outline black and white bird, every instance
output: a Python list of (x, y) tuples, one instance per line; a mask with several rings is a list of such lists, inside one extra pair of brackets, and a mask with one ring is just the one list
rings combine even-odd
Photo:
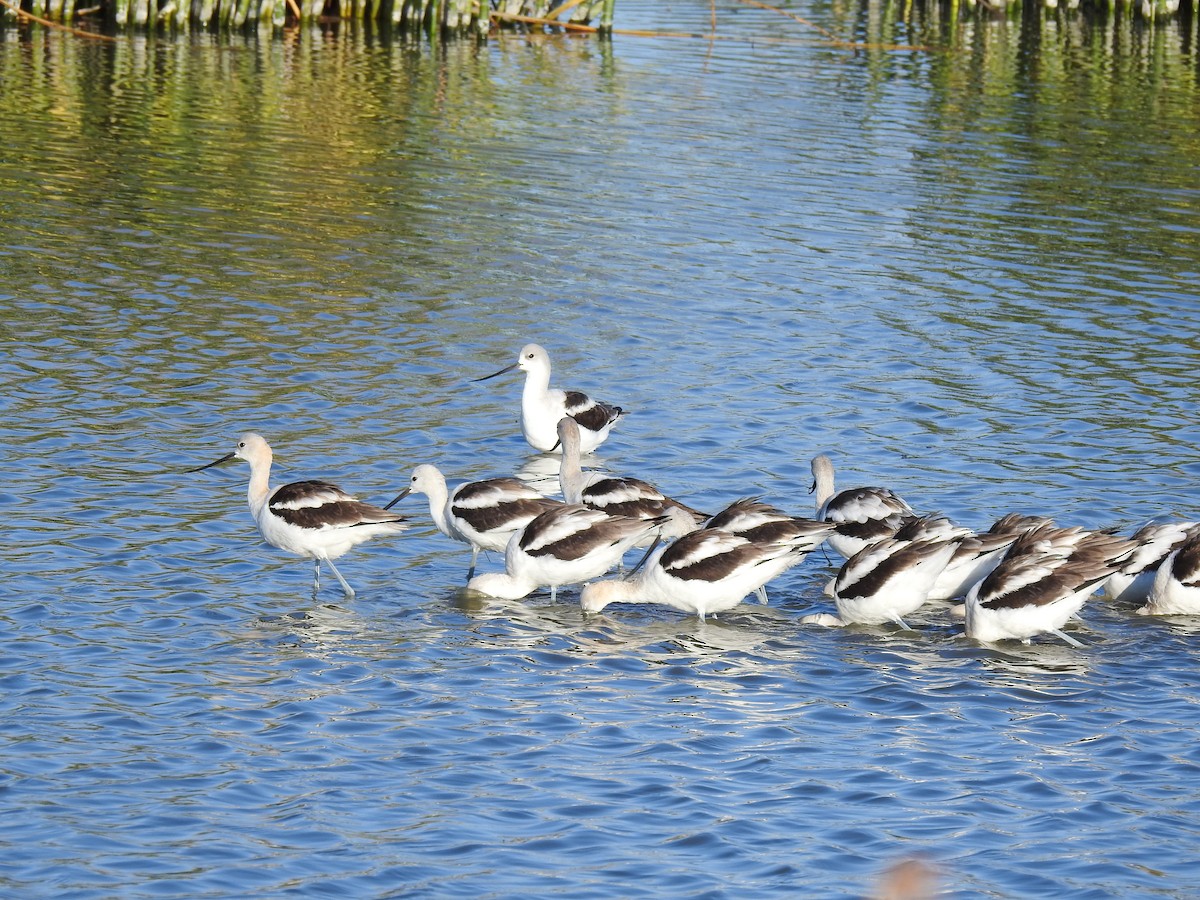
[(566, 391), (550, 388), (551, 362), (546, 350), (537, 344), (529, 343), (521, 349), (516, 363), (475, 381), (487, 380), (519, 368), (526, 373), (521, 406), (521, 428), (526, 441), (535, 449), (542, 452), (552, 452), (558, 443), (557, 426), (562, 416), (569, 416), (578, 422), (581, 430), (581, 453), (590, 453), (607, 438), (612, 427), (625, 413), (622, 408), (601, 403), (578, 391)]
[(839, 571), (833, 582), (833, 595), (841, 624), (880, 624), (894, 623), (908, 630), (904, 617), (919, 609), (929, 598), (934, 585), (964, 539), (971, 535), (970, 530), (952, 524), (945, 517), (930, 516), (909, 520), (891, 536), (869, 544), (849, 558)]
[(1129, 541), (1108, 533), (1088, 531), (1077, 527), (1063, 528), (1047, 523), (1025, 532), (1013, 543), (998, 566), (967, 593), (965, 605), (966, 636), (981, 642), (988, 643), (1011, 639), (1027, 642), (1037, 634), (1050, 633), (1077, 647), (1082, 644), (1062, 630), (1068, 620), (1077, 614), (1086, 601), (1111, 574), (1118, 569), (1133, 547)]
[(584, 505), (611, 514), (665, 522), (647, 538), (647, 544), (655, 540), (676, 538), (699, 528), (708, 519), (705, 515), (678, 501), (666, 496), (654, 486), (640, 479), (583, 472), (581, 461), (581, 428), (573, 418), (566, 416), (558, 422), (557, 431), (562, 451), (560, 471), (560, 486), (565, 502)]
[(1144, 606), (1136, 611), (1142, 615), (1200, 615), (1200, 525), (1193, 525), (1188, 531), (1184, 541), (1176, 545), (1166, 558), (1158, 567)]
[[(782, 510), (755, 497), (738, 499), (709, 519), (703, 526), (708, 529), (728, 532), (745, 538), (754, 543), (784, 542), (790, 541), (802, 544), (811, 541), (813, 549), (824, 542), (834, 531), (834, 524), (789, 515)], [(755, 591), (760, 603), (767, 604), (765, 583)]]
[(284, 551), (314, 559), (314, 596), (319, 589), (320, 563), (326, 562), (348, 597), (354, 596), (354, 591), (331, 561), (357, 545), (377, 536), (398, 533), (408, 527), (404, 517), (368, 503), (360, 501), (329, 482), (313, 480), (290, 483), (274, 489), (269, 486), (272, 451), (266, 440), (256, 433), (245, 433), (239, 438), (234, 450), (219, 459), (189, 471), (195, 472), (222, 464), (235, 458), (247, 461), (250, 466), (248, 505), (263, 539), (269, 544)]
[(620, 562), (625, 553), (662, 525), (661, 521), (613, 515), (581, 505), (565, 504), (540, 514), (510, 538), (505, 550), (505, 572), (478, 574), (468, 582), (468, 589), (502, 599), (520, 599), (540, 587), (550, 587), (552, 600), (557, 599), (557, 587), (587, 581), (603, 574)]
[(822, 454), (812, 458), (811, 467), (814, 479), (810, 492), (815, 493), (816, 519), (833, 523), (837, 528), (827, 541), (830, 548), (847, 559), (870, 544), (894, 534), (905, 523), (917, 517), (910, 505), (887, 487), (861, 487), (835, 491), (835, 467), (827, 455)]
[(1200, 523), (1189, 521), (1149, 522), (1139, 528), (1129, 538), (1136, 546), (1122, 566), (1108, 578), (1103, 587), (1104, 594), (1110, 599), (1122, 604), (1141, 606), (1147, 603), (1160, 566), (1172, 552), (1186, 542)]
[(428, 499), (431, 516), (438, 531), (454, 540), (469, 544), (472, 550), (467, 579), (474, 577), (478, 556), (481, 550), (503, 552), (512, 534), (520, 530), (542, 512), (561, 505), (559, 501), (546, 497), (517, 478), (501, 477), (463, 483), (450, 490), (442, 472), (435, 465), (423, 464), (414, 468), (408, 487), (384, 508), (389, 509), (410, 494), (424, 494)]
[(754, 541), (729, 532), (706, 528), (680, 537), (673, 543), (654, 552), (644, 566), (629, 579), (596, 581), (585, 586), (581, 594), (581, 607), (588, 612), (597, 612), (614, 602), (641, 602), (665, 605), (695, 615), (702, 621), (709, 615), (732, 608), (772, 579), (803, 560), (806, 554), (822, 542), (819, 534), (807, 540)]

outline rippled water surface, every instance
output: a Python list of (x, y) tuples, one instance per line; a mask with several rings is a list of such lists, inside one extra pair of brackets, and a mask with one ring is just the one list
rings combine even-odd
[(1154, 515), (1200, 516), (1194, 377), (1200, 357), (1200, 121), (1192, 22), (1149, 29), (1049, 15), (1040, 29), (1002, 20), (896, 20), (890, 10), (814, 2), (795, 11), (866, 48), (831, 46), (795, 20), (744, 6), (707, 2), (618, 3), (618, 26), (687, 32), (693, 37), (514, 37), (436, 48), (343, 29), (260, 38), (135, 38), (110, 46), (10, 28), (0, 33), (0, 447), (7, 542), (0, 592), (0, 894), (17, 897), (860, 897), (890, 863), (916, 855), (937, 862), (945, 893), (963, 897), (1194, 897), (1200, 890), (1197, 621), (1147, 621), (1093, 599), (1073, 633), (1084, 642), (979, 647), (939, 608), (913, 617), (914, 631), (806, 627), (835, 565), (819, 553), (771, 585), (770, 606), (746, 605), (703, 624), (669, 610), (621, 605), (585, 618), (574, 590), (497, 603), (462, 594), (468, 552), (435, 533), (417, 497), (403, 502), (416, 527), (348, 554), (338, 566), (360, 593), (347, 601), (332, 581), (313, 599), (309, 564), (262, 545), (245, 507), (245, 466), (185, 475), (253, 427), (276, 447), (276, 481), (322, 476), (380, 503), (397, 494), (415, 464), (434, 461), (455, 480), (538, 468), (517, 430), (517, 377), (474, 384), (534, 339), (549, 348), (558, 382), (630, 408), (597, 464), (645, 478), (706, 511), (749, 493), (806, 513), (811, 456), (831, 452), (843, 484), (888, 483), (916, 504), (979, 528), (1009, 510), (1053, 514), (1061, 523), (1127, 529)]

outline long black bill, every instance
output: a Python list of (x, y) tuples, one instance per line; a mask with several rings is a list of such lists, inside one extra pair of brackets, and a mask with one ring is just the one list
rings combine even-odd
[(649, 548), (643, 556), (628, 573), (623, 580), (627, 581), (633, 578), (636, 574), (646, 563), (661, 541), (661, 535), (656, 536)]
[(186, 470), (186, 473), (192, 473), (220, 465), (234, 459), (236, 454), (233, 451), (210, 463), (192, 469)]
[(817, 485), (815, 480), (814, 480), (808, 491), (811, 495), (811, 493), (815, 493), (816, 487)]
[(411, 493), (411, 488), (406, 488), (394, 499), (383, 507), (383, 509), (387, 510), (391, 508)]
[(471, 379), (472, 383), (487, 380), (505, 374), (519, 367), (519, 363), (514, 363), (490, 375), (481, 378)]

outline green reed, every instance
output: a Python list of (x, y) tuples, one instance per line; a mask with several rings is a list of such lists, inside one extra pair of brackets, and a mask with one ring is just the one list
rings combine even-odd
[[(315, 22), (323, 17), (386, 24), (403, 33), (433, 37), (470, 36), (484, 39), (492, 28), (537, 31), (553, 30), (564, 25), (589, 25), (604, 33), (611, 33), (615, 0), (2, 0), (36, 16), (66, 23), (78, 18), (81, 11), (101, 15), (120, 28), (168, 27), (181, 30), (191, 27), (230, 29), (256, 28), (279, 29), (297, 22)], [(888, 18), (905, 18), (915, 13), (935, 17), (949, 24), (967, 20), (1039, 16), (1096, 17), (1150, 22), (1182, 19), (1188, 24), (1200, 19), (1200, 0), (848, 0), (831, 0), (825, 20), (872, 9)], [(0, 6), (0, 23), (16, 21), (17, 14), (12, 6)]]
[[(561, 23), (595, 24), (598, 15), (602, 15), (601, 31), (611, 30), (613, 0), (587, 0), (563, 3), (559, 0), (429, 0), (427, 0), (7, 0), (32, 15), (64, 23), (76, 19), (78, 10), (101, 15), (118, 27), (168, 26), (181, 29), (192, 27), (239, 29), (252, 25), (277, 29), (298, 21), (311, 22), (323, 17), (386, 23), (413, 35), (486, 37), (491, 27), (529, 29), (552, 28)], [(13, 21), (18, 17), (14, 8), (0, 6), (0, 21)], [(546, 19), (548, 24), (516, 20), (513, 16), (526, 20)], [(556, 3), (566, 11), (551, 8)]]

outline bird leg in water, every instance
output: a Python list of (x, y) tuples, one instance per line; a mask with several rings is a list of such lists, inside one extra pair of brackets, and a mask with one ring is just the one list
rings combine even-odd
[(331, 560), (326, 557), (325, 561), (341, 585), (344, 591), (346, 597), (351, 598), (355, 596), (355, 592), (344, 578)]
[(1060, 629), (1051, 629), (1050, 633), (1054, 634), (1062, 639), (1070, 645), (1079, 648), (1085, 647), (1084, 643), (1067, 634)]

